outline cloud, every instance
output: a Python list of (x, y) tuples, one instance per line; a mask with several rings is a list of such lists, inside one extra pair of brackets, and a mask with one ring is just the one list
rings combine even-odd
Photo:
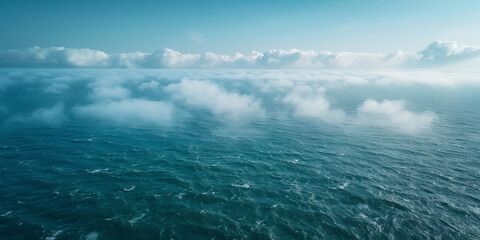
[(57, 94), (62, 93), (70, 88), (69, 85), (68, 85), (64, 83), (53, 83), (46, 87), (44, 91), (44, 92), (48, 93)]
[(108, 63), (108, 67), (123, 68), (128, 68), (145, 67), (149, 67), (150, 59), (152, 58), (152, 54), (140, 52), (136, 51), (138, 52), (131, 52), (109, 55)]
[(266, 66), (289, 67), (298, 67), (303, 68), (315, 67), (315, 62), (313, 61), (316, 57), (319, 54), (312, 50), (304, 51), (296, 49), (284, 50), (278, 50), (270, 50), (264, 53), (259, 53), (256, 62), (259, 66)]
[(183, 79), (180, 83), (172, 84), (166, 87), (165, 90), (173, 94), (173, 98), (181, 101), (190, 106), (207, 109), (215, 114), (224, 116), (237, 118), (242, 117), (263, 116), (264, 111), (259, 100), (256, 100), (253, 96), (229, 92), (215, 84), (208, 81), (203, 81), (189, 80)]
[[(0, 67), (82, 67), (111, 68), (392, 68), (415, 67), (436, 67), (461, 62), (466, 60), (480, 57), (480, 47), (463, 45), (453, 41), (435, 41), (419, 52), (404, 52), (400, 50), (389, 53), (339, 52), (291, 49), (286, 50), (278, 49), (269, 50), (264, 52), (253, 51), (249, 54), (236, 53), (232, 55), (225, 55), (209, 52), (201, 54), (183, 53), (167, 48), (152, 53), (136, 52), (109, 54), (102, 51), (89, 49), (76, 49), (61, 47), (42, 48), (38, 47), (0, 51)], [(197, 34), (195, 38), (198, 42), (201, 38)]]
[(98, 86), (100, 87), (95, 87), (91, 90), (94, 90), (90, 96), (95, 99), (124, 99), (129, 97), (131, 92), (127, 89), (120, 86)]
[(144, 82), (142, 83), (137, 87), (141, 90), (153, 89), (152, 90), (158, 89), (158, 88), (160, 85), (160, 83), (156, 81), (151, 81), (149, 82)]
[(38, 47), (38, 46), (21, 50), (12, 50), (0, 51), (0, 66), (5, 67), (109, 67), (108, 63), (109, 55), (104, 52), (90, 49), (76, 49), (60, 47), (42, 48)]
[(463, 45), (453, 41), (436, 41), (431, 43), (428, 47), (419, 53), (421, 56), (420, 61), (426, 65), (433, 65), (453, 63), (458, 62), (469, 59), (474, 58), (480, 57), (480, 46), (469, 46)]
[(65, 111), (63, 102), (59, 102), (48, 108), (39, 108), (34, 110), (31, 114), (25, 115), (17, 115), (10, 117), (12, 118), (7, 119), (7, 123), (32, 123), (32, 122), (52, 125), (56, 125), (60, 124), (66, 120)]
[(308, 86), (304, 86), (300, 85), (295, 87), (283, 100), (284, 103), (288, 103), (294, 106), (295, 111), (295, 115), (305, 117), (312, 117), (319, 118), (325, 121), (330, 122), (336, 122), (343, 121), (345, 117), (345, 113), (340, 110), (331, 109), (329, 101), (324, 96), (325, 92), (325, 88), (321, 87), (316, 88)]
[(94, 78), (92, 82), (88, 83), (87, 86), (91, 89), (90, 98), (96, 100), (106, 100), (110, 99), (113, 100), (117, 100), (129, 98), (131, 94), (130, 90), (121, 85), (128, 80), (131, 81), (135, 81), (135, 77), (130, 74), (123, 77), (119, 74), (111, 74), (107, 76), (101, 75)]
[(293, 81), (286, 79), (277, 79), (273, 80), (268, 80), (265, 82), (261, 81), (260, 83), (256, 82), (260, 87), (260, 91), (263, 92), (283, 92), (291, 90), (295, 85)]
[(124, 123), (143, 123), (161, 125), (168, 124), (172, 121), (173, 107), (168, 103), (160, 101), (154, 101), (139, 99), (124, 99), (119, 101), (115, 101), (97, 102), (92, 104), (73, 108), (74, 113), (80, 116), (96, 118), (101, 118)]
[(430, 127), (431, 123), (437, 118), (435, 114), (431, 112), (426, 112), (416, 113), (405, 110), (405, 102), (397, 100), (384, 100), (380, 102), (371, 99), (367, 99), (363, 103), (357, 110), (358, 123), (383, 127), (395, 130), (399, 130), (408, 133), (413, 134)]
[(190, 67), (194, 67), (199, 65), (199, 61), (201, 58), (201, 54), (193, 54), (187, 53), (183, 54), (177, 51), (167, 48), (157, 51), (152, 54), (146, 55), (145, 60), (142, 66), (142, 62), (138, 65), (139, 67), (162, 68), (175, 68)]
[(64, 114), (64, 104), (60, 102), (60, 103), (55, 104), (53, 107), (49, 108), (41, 108), (36, 110), (31, 114), (30, 118), (34, 120), (40, 121), (48, 123), (55, 124), (59, 123), (65, 120), (66, 118)]
[[(265, 116), (274, 117), (279, 116), (307, 121), (357, 127), (374, 126), (407, 133), (415, 133), (427, 130), (436, 119), (435, 114), (428, 112), (413, 112), (407, 108), (404, 102), (387, 100), (382, 101), (368, 100), (387, 95), (377, 92), (387, 90), (397, 97), (402, 98), (402, 93), (421, 84), (421, 89), (427, 90), (427, 94), (449, 90), (443, 87), (430, 88), (424, 85), (439, 86), (459, 86), (454, 88), (459, 90), (480, 84), (480, 73), (454, 72), (439, 70), (340, 70), (264, 70), (260, 69), (248, 70), (188, 70), (102, 69), (98, 70), (86, 69), (67, 70), (51, 69), (0, 69), (0, 77), (13, 84), (5, 85), (4, 94), (0, 94), (0, 121), (51, 124), (67, 122), (66, 113), (69, 118), (90, 119), (100, 119), (130, 124), (168, 125), (183, 116), (205, 117), (204, 112), (212, 113), (210, 117), (227, 123), (248, 123), (253, 119), (260, 121), (266, 120)], [(354, 93), (351, 99), (345, 96)], [(399, 91), (392, 90), (398, 86)], [(38, 103), (43, 104), (38, 109)]]

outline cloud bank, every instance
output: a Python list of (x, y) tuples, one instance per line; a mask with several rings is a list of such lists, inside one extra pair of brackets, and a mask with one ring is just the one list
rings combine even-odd
[(382, 127), (390, 128), (408, 133), (416, 133), (426, 128), (429, 128), (432, 122), (437, 118), (435, 114), (431, 112), (425, 112), (417, 113), (405, 110), (405, 101), (395, 100), (384, 100), (380, 102), (371, 99), (367, 99), (363, 103), (357, 110), (358, 111), (359, 123)]
[(118, 101), (98, 102), (83, 106), (78, 106), (73, 108), (73, 112), (77, 115), (84, 117), (95, 118), (100, 118), (118, 122), (130, 122), (135, 123), (139, 121), (143, 123), (161, 125), (169, 124), (172, 120), (173, 108), (170, 104), (160, 101), (154, 101), (139, 99), (125, 99)]
[(79, 69), (0, 69), (0, 83), (4, 81), (0, 96), (0, 122), (15, 124), (58, 125), (77, 119), (100, 124), (119, 123), (127, 125), (175, 126), (197, 118), (207, 118), (213, 122), (248, 124), (287, 119), (346, 127), (366, 128), (372, 126), (409, 134), (414, 134), (428, 130), (439, 118), (432, 112), (442, 111), (434, 104), (432, 111), (416, 111), (412, 109), (421, 106), (423, 100), (435, 96), (442, 98), (443, 93), (480, 86), (480, 73), (413, 70), (220, 70), (211, 70)]
[(334, 122), (343, 121), (345, 117), (345, 113), (340, 110), (335, 110), (331, 109), (329, 101), (324, 97), (325, 88), (321, 87), (317, 88), (313, 88), (308, 86), (296, 86), (282, 101), (293, 105), (295, 109), (295, 115), (299, 116), (310, 117), (316, 117), (328, 122)]
[(463, 45), (453, 41), (435, 41), (419, 52), (410, 52), (398, 51), (384, 54), (380, 53), (345, 52), (336, 52), (292, 49), (286, 50), (271, 50), (263, 52), (254, 51), (249, 54), (236, 53), (232, 55), (225, 55), (208, 52), (201, 54), (183, 53), (167, 48), (152, 53), (136, 52), (109, 54), (99, 50), (85, 49), (76, 49), (61, 47), (55, 47), (47, 48), (35, 47), (24, 49), (0, 50), (0, 67), (58, 67), (121, 68), (387, 68), (420, 67), (438, 67), (480, 57), (480, 47)]
[(213, 83), (206, 81), (184, 80), (179, 83), (169, 85), (165, 88), (167, 92), (173, 93), (173, 98), (182, 101), (187, 105), (206, 109), (218, 115), (237, 118), (242, 117), (260, 116), (264, 114), (264, 111), (261, 105), (260, 101), (249, 95), (228, 92), (224, 89)]
[(24, 123), (29, 124), (35, 123), (51, 125), (56, 125), (60, 124), (66, 120), (64, 102), (56, 102), (52, 107), (41, 108), (35, 109), (32, 113), (28, 114), (23, 114), (15, 115), (7, 119), (8, 124), (20, 123)]

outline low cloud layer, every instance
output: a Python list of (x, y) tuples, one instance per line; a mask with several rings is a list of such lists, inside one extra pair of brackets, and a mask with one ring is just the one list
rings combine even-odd
[(384, 100), (380, 102), (371, 99), (367, 99), (363, 103), (357, 110), (359, 119), (357, 121), (362, 124), (366, 124), (380, 127), (384, 127), (402, 131), (408, 133), (416, 133), (424, 129), (429, 128), (432, 122), (437, 118), (435, 114), (431, 112), (423, 112), (417, 113), (406, 110), (404, 101), (396, 100)]
[(82, 117), (107, 119), (108, 120), (124, 123), (126, 122), (131, 123), (143, 123), (161, 125), (169, 124), (172, 121), (173, 109), (170, 104), (160, 101), (152, 101), (140, 99), (125, 99), (118, 101), (98, 102), (83, 106), (78, 106), (73, 108), (74, 113)]
[(331, 109), (329, 101), (324, 96), (325, 92), (325, 88), (321, 87), (317, 88), (313, 88), (308, 86), (296, 86), (282, 101), (293, 105), (295, 110), (294, 111), (295, 115), (299, 116), (320, 118), (321, 119), (328, 122), (336, 122), (343, 121), (345, 117), (345, 113), (341, 110)]
[(60, 102), (56, 102), (53, 106), (48, 107), (38, 108), (29, 114), (17, 114), (7, 119), (7, 124), (23, 123), (28, 124), (36, 124), (57, 125), (62, 123), (66, 120), (64, 103)]
[(218, 123), (222, 125), (260, 123), (288, 120), (349, 127), (362, 128), (376, 127), (406, 134), (416, 134), (431, 130), (437, 121), (442, 121), (441, 115), (442, 105), (431, 104), (431, 97), (438, 97), (442, 104), (454, 104), (442, 98), (442, 93), (460, 92), (480, 86), (480, 73), (414, 70), (253, 70), (176, 70), (86, 69), (0, 69), (0, 83), (4, 82), (0, 91), (0, 122), (11, 124), (41, 124), (57, 125), (67, 123), (71, 120), (87, 120), (100, 124), (118, 123), (128, 125), (174, 126), (199, 118), (208, 118), (207, 122)]
[(436, 67), (452, 64), (480, 57), (480, 47), (463, 45), (453, 41), (435, 41), (419, 52), (409, 52), (399, 51), (387, 53), (337, 52), (292, 49), (286, 50), (271, 50), (263, 52), (254, 51), (249, 54), (236, 53), (232, 55), (225, 55), (208, 52), (201, 54), (183, 53), (167, 48), (152, 53), (136, 52), (109, 54), (99, 50), (85, 49), (76, 49), (61, 47), (54, 47), (48, 48), (34, 47), (26, 49), (0, 50), (0, 67), (82, 67), (105, 68), (241, 68), (362, 68), (366, 67), (371, 68)]
[(218, 115), (223, 115), (229, 117), (233, 117), (237, 118), (242, 117), (247, 117), (263, 115), (264, 111), (261, 105), (260, 101), (249, 95), (234, 93), (236, 92), (228, 92), (222, 88), (215, 84), (207, 81), (183, 80), (180, 83), (172, 84), (166, 87), (166, 91), (172, 93), (174, 99), (179, 100), (190, 106), (202, 108), (206, 109)]

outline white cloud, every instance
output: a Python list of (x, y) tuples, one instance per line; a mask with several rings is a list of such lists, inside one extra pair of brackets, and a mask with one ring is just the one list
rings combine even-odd
[(358, 123), (366, 124), (398, 130), (408, 133), (413, 134), (430, 127), (431, 123), (436, 119), (436, 115), (431, 112), (426, 112), (416, 113), (405, 110), (405, 102), (397, 100), (384, 100), (380, 102), (371, 99), (367, 99), (357, 110)]
[(303, 68), (316, 67), (320, 66), (313, 61), (318, 54), (312, 50), (304, 51), (296, 49), (284, 50), (278, 50), (270, 50), (264, 53), (258, 55), (259, 58), (255, 62), (260, 66), (265, 66), (288, 67), (298, 67)]
[(130, 90), (122, 86), (123, 83), (127, 81), (134, 81), (136, 77), (131, 74), (127, 74), (126, 76), (122, 76), (122, 74), (110, 74), (106, 76), (102, 75), (94, 78), (92, 82), (86, 85), (92, 90), (89, 97), (95, 100), (106, 100), (110, 99), (114, 100), (125, 99), (130, 97)]
[(156, 81), (151, 81), (149, 82), (144, 82), (142, 83), (137, 87), (141, 90), (153, 89), (152, 90), (158, 89), (158, 88), (160, 85), (160, 83)]
[(62, 93), (70, 88), (69, 85), (68, 85), (64, 83), (53, 83), (51, 84), (45, 88), (44, 92), (49, 93), (57, 94)]
[(175, 99), (185, 102), (187, 105), (195, 107), (205, 108), (218, 115), (223, 115), (229, 117), (243, 117), (262, 116), (264, 112), (259, 100), (256, 100), (253, 96), (229, 92), (215, 84), (208, 81), (203, 81), (189, 80), (184, 79), (180, 83), (172, 84), (166, 87), (166, 91), (172, 93)]
[(286, 79), (277, 79), (275, 80), (269, 80), (265, 82), (261, 81), (257, 81), (256, 83), (260, 86), (260, 91), (263, 92), (282, 92), (290, 90), (295, 86), (294, 82), (290, 80)]
[(421, 57), (420, 61), (425, 64), (430, 65), (446, 64), (460, 61), (472, 58), (480, 57), (480, 46), (470, 46), (459, 44), (453, 41), (436, 41), (431, 43), (428, 47), (420, 52)]
[[(148, 70), (142, 69), (121, 70), (117, 69), (101, 70), (53, 70), (39, 69), (18, 70), (0, 69), (0, 78), (5, 79), (10, 83), (4, 87), (7, 94), (0, 95), (0, 114), (4, 120), (13, 121), (52, 123), (66, 120), (65, 113), (69, 113), (71, 109), (65, 109), (64, 105), (54, 102), (64, 102), (66, 106), (78, 106), (73, 108), (74, 117), (100, 118), (129, 123), (165, 124), (183, 116), (183, 112), (195, 118), (197, 113), (207, 111), (213, 113), (213, 118), (222, 120), (226, 123), (247, 123), (254, 118), (261, 121), (265, 115), (299, 118), (303, 121), (326, 122), (340, 126), (352, 125), (359, 126), (369, 124), (409, 133), (419, 132), (427, 129), (435, 119), (435, 114), (427, 112), (410, 112), (402, 101), (381, 101), (367, 100), (362, 104), (363, 100), (385, 95), (375, 92), (382, 89), (394, 92), (397, 97), (409, 87), (416, 88), (417, 84), (436, 86), (457, 86), (460, 90), (467, 86), (480, 84), (480, 73), (458, 72), (442, 70), (387, 70), (264, 70), (260, 69), (250, 70), (225, 69), (221, 70)], [(15, 103), (42, 99), (42, 102), (50, 102), (51, 106), (38, 109), (16, 108)], [(355, 91), (354, 99), (345, 100), (345, 91)], [(182, 114), (173, 114), (175, 103)], [(390, 90), (397, 85), (402, 86), (398, 92)], [(353, 103), (360, 106), (355, 114)], [(443, 87), (438, 87), (440, 91), (448, 90)], [(420, 86), (427, 91), (429, 86)], [(74, 95), (57, 94), (67, 92)]]
[(465, 60), (480, 57), (480, 47), (462, 45), (452, 41), (435, 41), (424, 49), (418, 52), (404, 52), (399, 50), (391, 53), (338, 52), (290, 49), (286, 50), (276, 49), (263, 52), (254, 51), (246, 55), (239, 53), (231, 55), (225, 55), (208, 52), (201, 54), (183, 53), (167, 48), (151, 53), (133, 52), (114, 54), (108, 54), (102, 51), (87, 49), (76, 49), (60, 47), (44, 48), (36, 47), (19, 50), (8, 50), (0, 51), (0, 67), (111, 67), (130, 68), (134, 67), (143, 68), (218, 68), (222, 67), (233, 68), (368, 68), (421, 67), (434, 67), (461, 62)]
[(140, 52), (136, 51), (138, 52), (131, 52), (115, 54), (109, 56), (109, 66), (112, 67), (119, 67), (132, 68), (139, 67), (143, 65), (147, 66), (147, 59), (151, 54)]
[[(384, 86), (393, 85), (413, 85), (417, 84), (435, 86), (480, 85), (480, 71), (476, 70), (472, 71), (461, 71), (438, 69), (434, 70), (416, 69), (388, 69), (382, 70), (377, 69), (373, 70), (369, 69), (345, 70), (347, 69), (321, 70), (262, 70), (234, 71), (227, 74), (218, 73), (217, 76), (207, 76), (211, 79), (222, 79), (241, 80), (248, 79), (255, 85), (260, 87), (261, 91), (266, 92), (291, 90), (293, 88), (292, 84), (298, 83), (307, 84), (319, 84), (326, 87), (335, 87), (360, 85), (364, 86), (371, 85), (380, 85)], [(197, 74), (197, 77), (202, 78), (201, 74)]]
[(341, 110), (331, 109), (329, 101), (324, 96), (325, 92), (325, 88), (321, 87), (316, 88), (308, 86), (304, 86), (300, 85), (295, 87), (282, 101), (293, 105), (295, 109), (295, 115), (299, 116), (320, 118), (321, 119), (328, 122), (336, 122), (343, 121), (345, 117), (345, 113)]
[(90, 49), (76, 49), (60, 47), (42, 48), (36, 47), (20, 50), (12, 50), (0, 51), (0, 66), (7, 67), (21, 67), (25, 66), (32, 67), (108, 67), (108, 61), (109, 55), (104, 52)]
[(187, 53), (183, 54), (177, 51), (168, 48), (164, 48), (164, 49), (156, 52), (148, 56), (146, 64), (147, 67), (158, 68), (170, 68), (191, 67), (198, 66), (198, 62), (201, 57), (201, 54), (193, 54)]
[(139, 99), (123, 99), (125, 100), (115, 101), (98, 102), (88, 105), (75, 107), (73, 110), (77, 115), (96, 118), (97, 117), (119, 122), (134, 124), (139, 123), (147, 123), (160, 125), (169, 124), (172, 120), (173, 108), (170, 104), (160, 101), (154, 101)]
[(100, 87), (95, 87), (91, 90), (94, 90), (90, 96), (95, 99), (124, 99), (129, 97), (131, 92), (127, 89), (120, 86), (98, 86)]

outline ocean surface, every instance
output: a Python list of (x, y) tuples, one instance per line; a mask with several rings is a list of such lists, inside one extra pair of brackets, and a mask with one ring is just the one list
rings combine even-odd
[[(0, 239), (403, 239), (480, 239), (480, 86), (474, 83), (432, 84), (419, 82), (384, 84), (393, 77), (367, 71), (347, 82), (341, 79), (352, 79), (350, 75), (331, 72), (259, 71), (193, 70), (1, 69), (0, 78)], [(399, 78), (418, 77), (418, 72), (394, 75)], [(395, 105), (383, 105), (382, 100), (402, 101)], [(366, 99), (375, 100), (378, 104), (367, 107)], [(376, 82), (383, 75), (385, 82)]]

